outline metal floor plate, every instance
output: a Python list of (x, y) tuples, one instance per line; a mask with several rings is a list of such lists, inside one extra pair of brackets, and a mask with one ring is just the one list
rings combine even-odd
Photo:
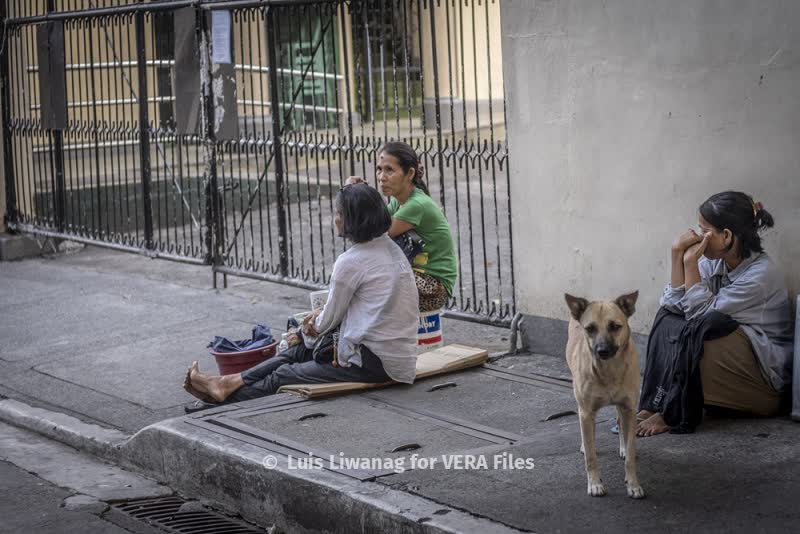
[(516, 374), (486, 366), (472, 371), (446, 376), (447, 380), (456, 386), (432, 391), (428, 391), (441, 380), (428, 380), (418, 383), (412, 388), (396, 388), (382, 390), (368, 395), (404, 406), (408, 409), (469, 421), (473, 425), (483, 425), (521, 436), (516, 441), (524, 441), (565, 421), (544, 421), (549, 415), (577, 409), (571, 386), (565, 382), (523, 374)]
[[(362, 393), (311, 401), (285, 394), (199, 413), (187, 418), (188, 423), (284, 456), (304, 457), (310, 455), (319, 457), (400, 458), (416, 453), (427, 457), (448, 454), (474, 454), (518, 444), (577, 420), (574, 416), (565, 420), (545, 421), (549, 415), (575, 409), (575, 403), (570, 384), (562, 380), (490, 366), (420, 381), (412, 386), (400, 386)], [(329, 470), (362, 480), (395, 474), (390, 470), (348, 469), (336, 467)]]

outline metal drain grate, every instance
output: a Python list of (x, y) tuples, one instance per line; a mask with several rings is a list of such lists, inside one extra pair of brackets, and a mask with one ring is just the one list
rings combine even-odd
[(254, 533), (263, 534), (264, 531), (240, 521), (209, 510), (194, 502), (188, 507), (183, 507), (189, 501), (173, 496), (159, 498), (135, 500), (122, 502), (111, 505), (114, 509), (135, 519), (169, 532), (184, 534), (249, 534)]

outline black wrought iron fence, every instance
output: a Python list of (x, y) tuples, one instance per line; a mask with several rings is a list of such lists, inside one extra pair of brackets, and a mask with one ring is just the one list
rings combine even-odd
[(347, 247), (332, 226), (334, 196), (348, 175), (362, 175), (375, 184), (374, 167), (379, 147), (390, 138), (408, 141), (423, 156), (430, 193), (440, 203), (451, 225), (459, 258), (459, 279), (449, 312), (480, 320), (506, 323), (514, 313), (514, 273), (498, 4), (490, 0), (380, 0), (210, 1), (12, 0), (3, 4), (4, 36), (0, 58), (9, 226), (13, 229), (66, 238), (174, 259), (212, 265), (215, 273), (249, 276), (313, 287), (327, 284), (335, 257)]

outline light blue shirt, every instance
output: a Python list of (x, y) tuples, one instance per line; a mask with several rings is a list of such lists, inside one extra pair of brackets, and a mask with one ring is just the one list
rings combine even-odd
[(793, 333), (788, 290), (782, 274), (766, 253), (756, 253), (745, 259), (734, 269), (729, 271), (724, 261), (701, 258), (699, 265), (701, 281), (687, 290), (682, 287), (674, 288), (668, 283), (661, 297), (660, 305), (675, 313), (683, 314), (688, 321), (712, 310), (727, 314), (739, 323), (741, 328), (750, 340), (764, 378), (774, 390), (782, 392), (791, 384), (793, 344)]

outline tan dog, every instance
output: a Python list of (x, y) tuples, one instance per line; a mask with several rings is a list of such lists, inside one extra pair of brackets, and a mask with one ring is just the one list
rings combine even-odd
[(566, 356), (573, 378), (573, 387), (578, 406), (582, 443), (581, 450), (584, 454), (588, 483), (588, 495), (601, 496), (606, 494), (599, 472), (595, 443), (595, 419), (598, 409), (608, 405), (616, 405), (620, 430), (619, 454), (625, 461), (625, 477), (628, 495), (633, 498), (643, 498), (645, 494), (637, 479), (635, 448), (636, 410), (639, 396), (640, 378), (637, 348), (632, 341), (628, 318), (634, 313), (639, 291), (619, 297), (614, 301), (598, 301), (592, 302), (566, 294), (565, 298), (572, 316), (570, 320)]

